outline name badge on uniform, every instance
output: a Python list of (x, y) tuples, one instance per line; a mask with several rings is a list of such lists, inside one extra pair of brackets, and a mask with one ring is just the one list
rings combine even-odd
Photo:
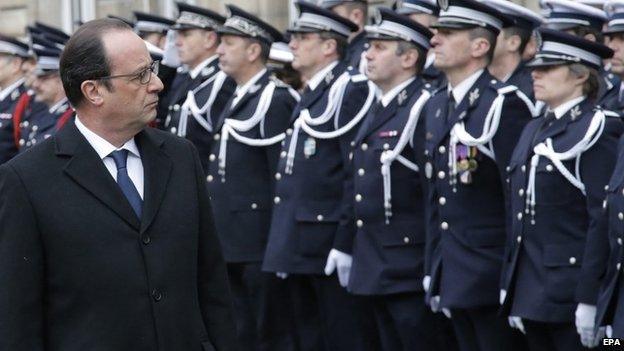
[(310, 137), (309, 137), (305, 140), (304, 145), (304, 150), (303, 150), (305, 158), (309, 158), (315, 154), (316, 150), (316, 142), (314, 138)]
[(428, 161), (425, 165), (425, 175), (427, 179), (431, 179), (432, 177), (433, 171), (433, 167), (431, 163), (429, 162)]

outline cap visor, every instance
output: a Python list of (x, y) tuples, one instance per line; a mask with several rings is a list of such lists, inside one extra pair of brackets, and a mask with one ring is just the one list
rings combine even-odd
[(443, 28), (450, 29), (471, 29), (477, 27), (475, 24), (470, 24), (461, 22), (457, 22), (446, 21), (442, 22), (438, 22), (431, 25), (430, 24), (430, 28), (443, 29)]
[(245, 37), (249, 37), (250, 36), (236, 29), (228, 27), (222, 27), (218, 29), (217, 28), (216, 32), (221, 35), (232, 35)]
[(555, 59), (535, 58), (524, 65), (531, 68), (548, 67), (552, 66), (565, 65), (573, 63), (572, 61), (561, 60)]

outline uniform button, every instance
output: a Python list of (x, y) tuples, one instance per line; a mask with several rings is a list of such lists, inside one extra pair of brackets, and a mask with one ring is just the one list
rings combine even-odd
[(24, 127), (23, 123), (25, 122), (20, 122), (19, 125), (20, 128)]
[(364, 223), (362, 220), (358, 219), (356, 222), (357, 227), (359, 228), (363, 227)]
[(549, 164), (546, 166), (546, 170), (549, 172), (552, 172), (553, 170), (553, 166)]
[(521, 170), (522, 172), (526, 172), (526, 167), (524, 164), (522, 167), (521, 165)]
[(445, 172), (443, 171), (439, 171), (438, 176), (439, 179), (444, 179), (445, 177)]
[(624, 213), (620, 212), (618, 213), (618, 217), (620, 220), (624, 220)]
[(319, 214), (320, 215), (316, 215), (318, 216), (316, 217), (318, 221), (323, 221), (324, 218), (323, 215)]
[(410, 241), (409, 237), (404, 237), (403, 241), (404, 241), (405, 244), (408, 244)]
[(220, 134), (215, 134), (214, 136), (214, 140), (219, 140), (220, 138)]
[(36, 139), (32, 139), (32, 143), (33, 145), (36, 144), (37, 140)]
[(389, 144), (388, 143), (384, 143), (383, 145), (383, 149), (386, 150), (390, 149), (389, 148)]
[(439, 200), (439, 204), (443, 206), (444, 205), (446, 204), (446, 198), (444, 197), (440, 197)]
[(619, 271), (621, 267), (621, 263), (619, 263), (616, 265), (616, 269)]
[(353, 159), (353, 154), (354, 156), (353, 152), (349, 152), (348, 157), (350, 161)]
[(361, 194), (357, 194), (355, 197), (355, 201), (357, 202), (361, 202), (363, 197), (362, 196)]
[(575, 257), (570, 257), (569, 259), (569, 263), (572, 265), (576, 264), (576, 260), (577, 261)]
[(507, 165), (506, 170), (508, 173), (511, 169), (511, 167), (509, 166), (508, 167)]
[(623, 242), (622, 238), (618, 238), (617, 241), (618, 245), (620, 245), (621, 246)]
[[(609, 185), (606, 185), (604, 188), (605, 191), (608, 191), (609, 189)], [(624, 189), (623, 190), (624, 192)]]
[(281, 159), (282, 158), (285, 158), (287, 156), (287, 152), (286, 151), (282, 151), (280, 154)]
[(33, 125), (32, 127), (32, 131), (37, 131), (38, 130), (38, 126), (37, 125)]
[(207, 177), (207, 181), (210, 182), (214, 181), (213, 180), (213, 176), (212, 175), (208, 175)]
[(524, 196), (524, 189), (519, 189), (518, 193), (520, 197)]
[(157, 302), (161, 300), (162, 298), (162, 293), (156, 289), (153, 289), (152, 294), (153, 299)]
[(361, 169), (358, 169), (358, 175), (360, 176), (364, 176), (365, 174), (365, 170), (363, 168), (359, 168)]
[(177, 131), (176, 127), (173, 127), (170, 129), (171, 133), (175, 134)]
[(210, 154), (209, 157), (209, 161), (213, 162), (214, 160), (215, 162), (216, 156), (214, 154)]
[(361, 146), (361, 150), (364, 151), (366, 151), (368, 149), (368, 145), (365, 143), (364, 142)]
[(175, 111), (178, 111), (180, 109), (180, 105), (179, 104), (175, 104), (173, 107), (174, 112)]
[(355, 145), (355, 141), (351, 141), (350, 144), (351, 147), (354, 147)]
[(519, 212), (517, 215), (517, 219), (520, 220), (522, 220), (523, 216), (522, 212)]
[(24, 121), (24, 127), (28, 127), (29, 126), (29, 122), (28, 121)]
[(448, 230), (449, 226), (447, 222), (442, 222), (440, 226), (442, 230)]
[(276, 173), (275, 175), (275, 179), (278, 180), (280, 180), (282, 176), (281, 175), (280, 173)]
[(251, 205), (251, 209), (255, 209), (254, 210), (258, 208), (258, 207), (257, 203), (252, 203)]
[(25, 141), (24, 139), (20, 139), (19, 141), (19, 145), (22, 146), (24, 146), (26, 142)]
[(150, 243), (151, 241), (151, 237), (148, 235), (144, 235), (142, 238), (142, 242), (146, 245)]
[(274, 202), (275, 204), (279, 204), (281, 201), (280, 197), (276, 196), (275, 198), (274, 196)]
[(293, 130), (290, 128), (289, 128), (286, 130), (286, 134), (290, 136), (291, 134), (292, 136)]
[(27, 141), (29, 142), (26, 142), (26, 146), (28, 146), (28, 147), (32, 145), (31, 141)]
[(517, 239), (517, 243), (521, 243), (522, 239), (522, 237), (521, 236), (517, 236), (516, 241)]
[(440, 154), (444, 154), (446, 151), (446, 150), (445, 146), (440, 146), (438, 149), (438, 150)]

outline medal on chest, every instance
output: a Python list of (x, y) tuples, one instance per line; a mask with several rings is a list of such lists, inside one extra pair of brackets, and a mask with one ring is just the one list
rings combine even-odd
[(314, 138), (310, 137), (309, 137), (305, 140), (303, 148), (304, 155), (306, 158), (310, 158), (312, 156), (316, 153), (316, 142)]
[(471, 147), (461, 144), (457, 144), (456, 148), (457, 156), (457, 168), (459, 175), (459, 179), (462, 184), (471, 184), (473, 181), (473, 174), (478, 168), (478, 163), (477, 159), (478, 151), (477, 147)]

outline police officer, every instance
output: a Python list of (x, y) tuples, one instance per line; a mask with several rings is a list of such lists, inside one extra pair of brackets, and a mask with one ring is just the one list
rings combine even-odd
[(365, 35), (364, 28), (368, 20), (368, 0), (319, 0), (319, 5), (324, 8), (332, 11), (342, 17), (351, 21), (357, 25), (358, 29), (350, 34), (346, 57), (345, 58), (350, 66), (357, 69), (362, 73), (366, 73), (365, 68), (366, 59), (363, 59), (364, 52), (368, 47)]
[[(435, 0), (401, 0), (396, 2), (396, 12), (407, 16), (414, 21), (428, 28), (437, 21), (437, 17), (439, 13), (439, 8)], [(432, 50), (429, 50), (425, 63), (424, 69), (419, 73), (422, 79), (423, 79), (433, 87), (436, 88), (440, 87), (446, 84), (444, 74), (436, 68), (433, 64), (435, 57)]]
[(434, 26), (437, 30), (431, 41), (436, 57), (434, 65), (444, 72), (449, 85), (433, 95), (423, 112), (427, 122), (426, 151), (432, 162), (425, 165), (425, 173), (432, 182), (429, 198), (427, 248), (428, 270), (424, 283), (430, 297), (428, 301), (433, 310), (442, 309), (451, 319), (461, 350), (499, 350), (524, 349), (523, 341), (519, 332), (512, 330), (505, 319), (498, 316), (498, 290), (506, 237), (505, 169), (522, 128), (531, 118), (532, 103), (516, 87), (507, 85), (492, 76), (486, 69), (492, 57), (497, 36), (502, 27), (511, 23), (509, 18), (495, 9), (474, 0), (452, 0), (447, 3), (438, 1), (441, 8), (439, 20)]
[(20, 95), (26, 91), (24, 84), (24, 77), (22, 69), (22, 64), (29, 56), (28, 45), (14, 38), (2, 35), (0, 35), (0, 165), (13, 157), (17, 152), (17, 147), (14, 135), (15, 128), (13, 118), (13, 114)]
[(376, 327), (381, 341), (381, 350), (395, 351), (404, 350), (442, 350), (436, 338), (435, 316), (425, 304), (422, 285), (425, 237), (423, 184), (426, 180), (418, 168), (425, 162), (412, 162), (416, 155), (422, 160), (424, 141), (424, 124), (419, 115), (430, 94), (425, 89), (425, 83), (418, 75), (423, 69), (432, 33), (425, 27), (389, 9), (380, 8), (380, 23), (365, 27), (370, 46), (366, 53), (368, 76), (381, 90), (381, 100), (371, 107), (356, 137), (353, 154), (354, 188), (352, 200), (357, 226), (352, 255), (353, 259), (348, 288), (351, 293), (369, 297), (373, 307)]
[(165, 44), (166, 35), (171, 26), (176, 22), (168, 18), (163, 17), (138, 11), (133, 11), (136, 20), (134, 27), (135, 32), (144, 40), (157, 47), (163, 49)]
[(290, 46), (294, 56), (293, 67), (306, 77), (307, 84), (291, 120), (294, 126), (286, 131), (286, 138), (280, 154), (270, 233), (263, 269), (286, 277), (295, 299), (298, 329), (302, 350), (359, 350), (371, 348), (364, 340), (363, 332), (358, 326), (360, 312), (353, 297), (344, 288), (348, 282), (351, 246), (355, 225), (350, 210), (352, 182), (349, 165), (349, 155), (357, 127), (375, 98), (374, 86), (355, 70), (347, 69), (348, 64), (343, 60), (349, 35), (358, 29), (356, 25), (332, 12), (304, 1), (296, 2), (300, 14), (292, 28)]
[[(604, 41), (602, 30), (607, 21), (607, 14), (602, 10), (579, 2), (568, 0), (544, 0), (545, 6), (549, 7), (549, 12), (546, 18), (546, 24), (547, 28), (563, 31), (578, 36), (582, 38), (601, 43)], [(602, 77), (600, 84), (597, 102), (602, 105), (603, 103), (607, 104), (618, 95), (619, 78), (602, 67), (599, 72)]]
[[(595, 298), (587, 298), (583, 293), (585, 282), (579, 279), (585, 244), (592, 231), (600, 229), (596, 224), (601, 215), (605, 189), (614, 165), (617, 141), (624, 129), (624, 125), (617, 114), (596, 108), (596, 97), (602, 60), (610, 57), (614, 53), (606, 46), (558, 31), (543, 29), (541, 33), (543, 43), (535, 59), (528, 64), (533, 70), (535, 97), (546, 103), (546, 112), (543, 117), (532, 120), (526, 127), (514, 152), (509, 167), (511, 210), (509, 214), (512, 226), (509, 254), (503, 274), (503, 288), (501, 301), (516, 327), (524, 329), (531, 350), (579, 350), (597, 345), (599, 340), (594, 334)], [(575, 292), (581, 292), (578, 307)]]
[(493, 58), (488, 68), (491, 74), (499, 80), (508, 84), (517, 86), (524, 94), (532, 98), (533, 96), (533, 86), (531, 76), (531, 71), (526, 66), (522, 59), (522, 54), (531, 38), (533, 31), (539, 27), (543, 21), (542, 17), (531, 10), (509, 1), (501, 0), (484, 0), (485, 3), (495, 8), (513, 19), (513, 24), (502, 29), (498, 36)]
[(300, 96), (294, 90), (271, 75), (266, 66), (272, 42), (283, 40), (282, 34), (269, 24), (233, 5), (227, 5), (229, 14), (223, 27), (218, 30), (222, 40), (217, 50), (220, 68), (237, 82), (236, 92), (227, 105), (214, 130), (221, 137), (212, 146), (207, 178), (209, 191), (214, 205), (215, 222), (227, 265), (229, 280), (234, 299), (234, 308), (239, 339), (245, 350), (263, 350), (267, 351), (296, 350), (295, 332), (289, 293), (285, 282), (274, 274), (260, 271), (270, 225), (274, 183), (279, 180), (277, 165), (281, 148), (280, 144), (290, 123), (290, 117)]
[[(610, 8), (607, 12), (611, 13), (607, 26), (603, 32), (609, 47), (614, 51), (614, 55), (610, 60), (610, 71), (621, 79), (624, 75), (624, 25), (622, 22), (624, 19), (624, 1), (618, 0), (613, 0), (605, 4), (605, 8)], [(603, 102), (603, 106), (608, 109), (616, 111), (620, 113), (624, 112), (624, 87), (621, 82), (615, 89), (617, 92), (612, 99)]]

